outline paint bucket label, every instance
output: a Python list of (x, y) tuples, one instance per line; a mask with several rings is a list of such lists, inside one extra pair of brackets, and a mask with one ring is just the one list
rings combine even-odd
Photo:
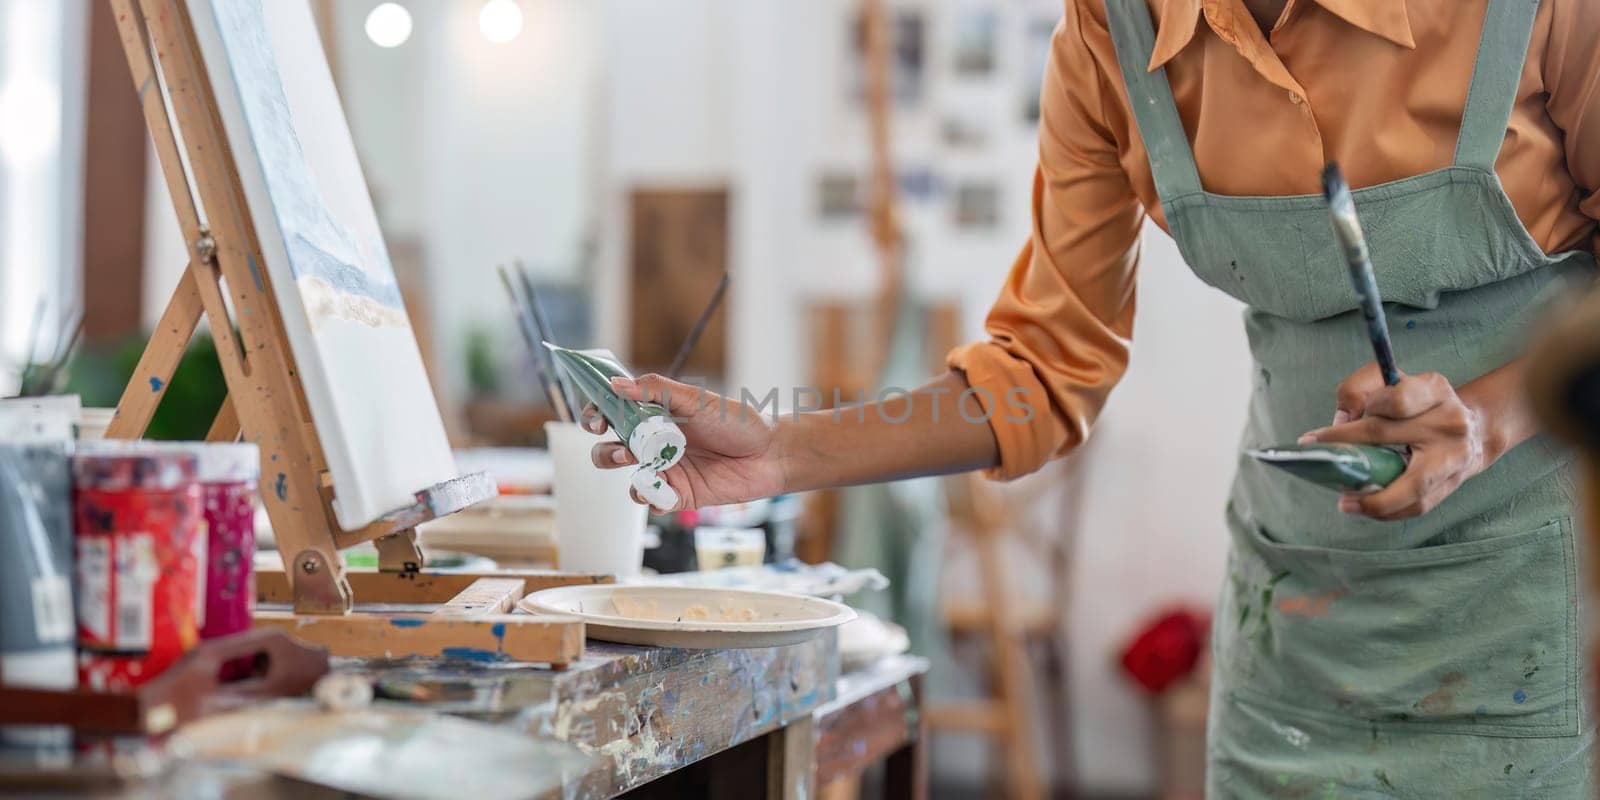
[(207, 483), (203, 489), (209, 557), (205, 563), (203, 591), (205, 609), (202, 625), (202, 638), (208, 639), (240, 632), (249, 628), (254, 604), (254, 569), (256, 489), (254, 482), (242, 483)]
[(77, 481), (74, 494), (77, 525), (78, 626), (81, 681), (89, 688), (116, 691), (131, 689), (158, 675), (198, 642), (197, 598), (199, 562), (195, 538), (201, 534), (200, 487), (195, 477), (195, 457), (167, 446), (120, 443), (116, 447), (94, 448), (80, 453), (74, 464)]
[(47, 575), (32, 580), (31, 591), (36, 634), (41, 642), (51, 643), (70, 642), (74, 634), (71, 583), (64, 575)]
[[(202, 604), (199, 617), (202, 639), (211, 639), (244, 631), (250, 627), (255, 597), (254, 571), (255, 517), (260, 470), (260, 451), (255, 445), (247, 443), (209, 443), (198, 449), (203, 508), (201, 546), (206, 549), (199, 562), (202, 566), (198, 594)], [(251, 660), (223, 665), (223, 677), (232, 677), (234, 673), (247, 674), (252, 668)]]

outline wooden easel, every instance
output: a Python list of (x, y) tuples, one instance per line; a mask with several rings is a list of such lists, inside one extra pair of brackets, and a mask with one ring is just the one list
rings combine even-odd
[[(111, 438), (136, 438), (143, 435), (202, 316), (208, 317), (229, 395), (210, 428), (208, 441), (233, 441), (243, 435), (262, 449), (262, 498), (270, 518), (285, 571), (258, 574), (258, 591), (267, 600), (291, 601), (293, 610), (257, 612), (256, 623), (286, 628), (296, 637), (329, 647), (335, 655), (490, 655), (562, 665), (582, 656), (583, 624), (573, 619), (509, 614), (522, 593), (558, 585), (610, 581), (610, 576), (523, 571), (467, 574), (423, 572), (414, 527), (494, 496), (496, 487), (484, 472), (461, 477), (417, 493), (414, 503), (356, 531), (341, 530), (331, 507), (334, 494), (319, 436), (308, 410), (233, 157), (184, 0), (109, 0), (189, 254), (189, 263), (136, 368), (106, 435)], [(372, 540), (380, 554), (377, 572), (346, 571), (337, 551)], [(367, 604), (445, 604), (410, 617), (352, 610), (358, 598)], [(171, 99), (170, 109), (161, 89), (163, 82)]]

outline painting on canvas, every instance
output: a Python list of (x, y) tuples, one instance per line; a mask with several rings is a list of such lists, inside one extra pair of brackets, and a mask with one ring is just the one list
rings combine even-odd
[(415, 493), (456, 476), (452, 455), (428, 380), (307, 0), (188, 0), (196, 36), (261, 247), (262, 269), (271, 285), (333, 481), (336, 515), (342, 528), (353, 529), (412, 502)]

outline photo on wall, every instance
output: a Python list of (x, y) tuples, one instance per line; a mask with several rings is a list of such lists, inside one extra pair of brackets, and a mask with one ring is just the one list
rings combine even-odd
[(817, 183), (817, 215), (820, 220), (826, 222), (838, 222), (859, 218), (864, 208), (864, 189), (861, 179), (856, 174), (848, 172), (825, 172), (819, 176)]
[(957, 182), (952, 193), (952, 224), (958, 229), (987, 229), (996, 227), (999, 222), (999, 188), (993, 180), (963, 180)]
[(973, 8), (958, 12), (953, 20), (952, 37), (951, 68), (956, 77), (975, 78), (989, 76), (995, 69), (997, 60), (997, 47), (999, 27), (999, 16), (993, 8)]
[(1026, 89), (1022, 98), (1023, 120), (1030, 125), (1036, 125), (1040, 118), (1040, 100), (1044, 72), (1048, 63), (1052, 36), (1057, 23), (1055, 18), (1036, 17), (1029, 20), (1026, 27), (1024, 46), (1024, 79), (1022, 84)]
[[(895, 105), (902, 107), (912, 107), (921, 101), (924, 90), (926, 20), (922, 12), (915, 10), (893, 11), (889, 20), (891, 40), (890, 94)], [(850, 19), (848, 58), (848, 96), (857, 104), (865, 103), (867, 83), (866, 34), (864, 15), (856, 14)]]
[(929, 166), (918, 166), (903, 167), (896, 176), (896, 190), (909, 202), (924, 204), (932, 203), (938, 196), (941, 190), (940, 178)]
[(940, 124), (940, 135), (942, 143), (951, 149), (964, 150), (982, 150), (989, 142), (989, 131), (985, 121), (978, 115), (956, 110), (952, 110), (945, 115)]

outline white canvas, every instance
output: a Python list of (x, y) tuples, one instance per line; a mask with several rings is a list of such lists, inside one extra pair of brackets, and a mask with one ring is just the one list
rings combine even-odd
[[(416, 492), (457, 476), (454, 463), (339, 100), (307, 0), (187, 0), (195, 31), (265, 261), (251, 266), (268, 274), (332, 478), (338, 523), (349, 531), (412, 502)], [(262, 477), (265, 492), (281, 486), (269, 472)]]

